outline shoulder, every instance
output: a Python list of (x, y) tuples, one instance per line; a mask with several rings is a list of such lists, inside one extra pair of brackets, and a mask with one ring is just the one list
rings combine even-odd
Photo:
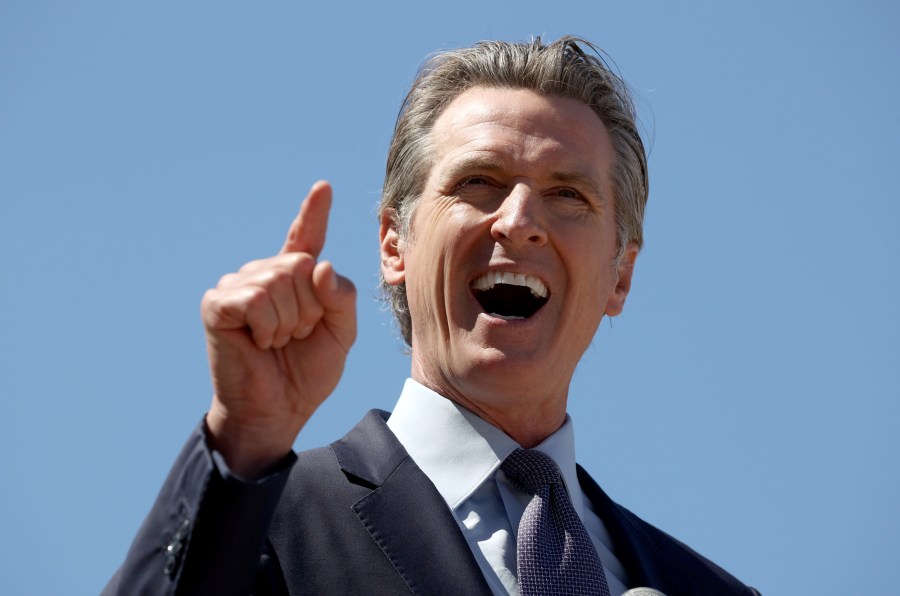
[(617, 555), (628, 570), (634, 582), (654, 587), (668, 594), (697, 594), (748, 595), (759, 594), (756, 590), (746, 585), (712, 561), (677, 539), (642, 519), (626, 508), (611, 500), (599, 486), (583, 469), (579, 467), (579, 481), (611, 535)]
[(291, 512), (292, 517), (305, 512), (322, 511), (336, 509), (349, 510), (348, 504), (354, 503), (379, 486), (408, 456), (385, 423), (388, 413), (373, 409), (352, 429), (342, 438), (327, 446), (298, 452), (279, 507), (282, 513)]
[(711, 587), (717, 586), (715, 594), (759, 594), (756, 590), (746, 585), (721, 567), (676, 538), (645, 521), (624, 507), (616, 505), (625, 519), (645, 535), (656, 545), (658, 557), (665, 562), (664, 574), (672, 584), (693, 588), (701, 581)]

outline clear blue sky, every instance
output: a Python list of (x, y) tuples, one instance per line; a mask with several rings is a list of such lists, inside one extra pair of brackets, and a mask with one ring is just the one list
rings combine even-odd
[(900, 521), (900, 314), (900, 199), (900, 45), (898, 8), (890, 2), (510, 2), (462, 1), (450, 3), (45, 2), (9, 0), (0, 4), (0, 447), (0, 550), (5, 594), (96, 594), (117, 567), (181, 444), (207, 408), (210, 392), (198, 303), (205, 289), (245, 261), (274, 253), (310, 183), (321, 177), (333, 181), (336, 197), (325, 255), (359, 287), (360, 335), (340, 386), (297, 441), (300, 449), (338, 439), (369, 407), (391, 408), (410, 365), (377, 298), (375, 214), (389, 134), (403, 94), (426, 53), (486, 39), (579, 34), (606, 48), (640, 96), (640, 111), (652, 150), (646, 241), (625, 313), (601, 329), (577, 373), (570, 402), (581, 461), (614, 498), (769, 594), (843, 594), (882, 591), (897, 583), (894, 572)]

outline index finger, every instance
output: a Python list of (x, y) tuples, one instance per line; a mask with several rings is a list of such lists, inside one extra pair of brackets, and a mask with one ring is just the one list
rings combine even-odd
[(315, 183), (302, 203), (298, 214), (291, 224), (287, 237), (279, 254), (298, 252), (308, 253), (317, 258), (323, 249), (326, 237), (328, 217), (332, 201), (332, 189), (328, 181), (320, 180)]

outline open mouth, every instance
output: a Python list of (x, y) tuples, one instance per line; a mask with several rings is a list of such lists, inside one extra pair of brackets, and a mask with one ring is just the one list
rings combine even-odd
[(549, 292), (545, 284), (537, 278), (531, 275), (505, 272), (489, 272), (475, 279), (471, 285), (472, 293), (486, 313), (506, 320), (527, 319), (536, 313), (549, 299)]

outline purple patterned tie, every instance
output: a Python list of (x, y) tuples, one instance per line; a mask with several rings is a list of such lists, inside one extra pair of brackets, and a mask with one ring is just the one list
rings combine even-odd
[(520, 593), (524, 596), (555, 594), (584, 594), (610, 596), (602, 564), (594, 546), (572, 505), (558, 468), (552, 458), (538, 451), (517, 449), (503, 463), (501, 468), (510, 480), (519, 490), (534, 495), (524, 512), (519, 524), (517, 540), (517, 570)]

